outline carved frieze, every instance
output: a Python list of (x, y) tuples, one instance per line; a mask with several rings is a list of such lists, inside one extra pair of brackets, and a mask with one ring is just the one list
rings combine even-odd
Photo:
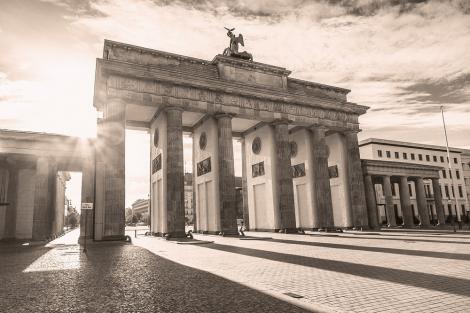
[[(337, 121), (344, 123), (358, 124), (358, 114), (335, 110), (304, 105), (296, 104), (246, 96), (228, 92), (224, 93), (217, 91), (186, 86), (176, 85), (164, 82), (148, 81), (144, 82), (138, 79), (126, 78), (118, 76), (110, 76), (107, 81), (108, 89), (108, 95), (115, 96), (123, 93), (119, 91), (127, 91), (130, 97), (136, 97), (132, 92), (139, 93), (145, 92), (153, 94), (156, 96), (163, 96), (177, 99), (181, 102), (185, 100), (191, 100), (198, 101), (212, 105), (216, 104), (237, 107), (242, 110), (253, 110), (252, 114), (256, 115), (260, 111), (277, 113), (324, 120)], [(145, 97), (142, 95), (142, 102)], [(339, 103), (338, 106), (343, 105)]]

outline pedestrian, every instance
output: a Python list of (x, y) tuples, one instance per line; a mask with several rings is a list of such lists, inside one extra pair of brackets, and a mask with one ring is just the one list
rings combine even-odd
[(245, 236), (244, 231), (244, 223), (242, 220), (240, 223), (239, 233), (241, 236)]

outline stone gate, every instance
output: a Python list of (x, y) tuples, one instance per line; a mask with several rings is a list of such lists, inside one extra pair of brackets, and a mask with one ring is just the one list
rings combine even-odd
[(151, 232), (176, 237), (184, 236), (183, 132), (191, 133), (193, 138), (193, 187), (197, 232), (237, 234), (234, 179), (233, 139), (237, 138), (242, 142), (243, 160), (243, 202), (249, 229), (292, 232), (298, 229), (322, 229), (336, 227), (367, 227), (368, 223), (357, 134), (360, 130), (358, 117), (366, 112), (367, 107), (346, 101), (349, 90), (289, 77), (290, 72), (285, 68), (217, 54), (212, 61), (208, 61), (106, 40), (104, 44), (103, 57), (97, 60), (96, 67), (94, 105), (104, 116), (98, 123), (98, 138), (96, 143), (95, 216), (89, 220), (90, 226), (94, 223), (94, 240), (118, 239), (124, 237), (125, 155), (125, 128), (140, 129), (150, 132), (151, 160), (150, 172)]

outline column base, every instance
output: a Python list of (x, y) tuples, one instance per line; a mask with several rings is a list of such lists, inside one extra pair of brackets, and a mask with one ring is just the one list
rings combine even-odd
[(128, 236), (122, 235), (109, 235), (107, 236), (103, 236), (101, 240), (102, 241), (126, 241), (126, 237)]
[(318, 228), (318, 232), (337, 232), (337, 229), (339, 228), (333, 227), (325, 227), (323, 228)]
[(84, 245), (85, 243), (85, 239), (86, 241), (87, 245), (92, 243), (94, 242), (93, 238), (87, 237), (89, 238), (84, 239), (86, 238), (84, 237), (79, 237), (78, 242), (79, 245)]
[(278, 233), (293, 234), (298, 234), (299, 232), (300, 231), (296, 228), (286, 228), (284, 229), (280, 229), (277, 231)]

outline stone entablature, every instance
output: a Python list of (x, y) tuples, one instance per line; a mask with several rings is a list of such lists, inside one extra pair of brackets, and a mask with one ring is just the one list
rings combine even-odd
[(57, 134), (34, 132), (0, 129), (0, 154), (7, 158), (12, 156), (18, 162), (28, 162), (35, 165), (37, 157), (44, 157), (53, 159), (58, 165), (60, 169), (72, 171), (73, 170), (81, 170), (83, 160), (88, 159), (93, 159), (94, 155), (95, 141), (92, 139), (87, 139)]
[(430, 179), (432, 178), (439, 179), (439, 171), (443, 169), (442, 167), (436, 166), (423, 165), (411, 163), (397, 162), (391, 161), (369, 160), (365, 160), (361, 160), (364, 175), (391, 176), (421, 177), (422, 178)]
[(358, 130), (358, 116), (365, 113), (368, 107), (346, 102), (346, 95), (350, 90), (288, 78), (290, 72), (282, 68), (259, 63), (237, 60), (222, 56), (216, 56), (213, 62), (210, 62), (148, 49), (105, 41), (105, 59), (97, 60), (97, 69), (95, 93), (95, 106), (100, 110), (109, 97), (114, 97), (139, 104), (152, 106), (167, 105), (179, 106), (188, 111), (208, 113), (218, 111), (236, 114), (242, 117), (269, 121), (275, 118), (288, 118), (298, 125), (310, 125), (323, 124), (327, 126)]

